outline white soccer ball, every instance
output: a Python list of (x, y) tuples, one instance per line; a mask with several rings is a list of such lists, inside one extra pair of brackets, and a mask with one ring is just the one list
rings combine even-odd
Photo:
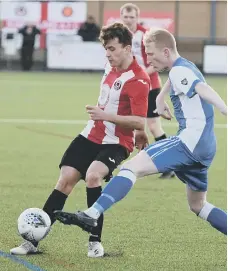
[(22, 212), (18, 219), (18, 231), (21, 236), (26, 240), (29, 241), (34, 241), (38, 242), (44, 238), (46, 237), (49, 232), (51, 227), (51, 222), (50, 218), (47, 213), (42, 210), (43, 209), (35, 208), (29, 208)]

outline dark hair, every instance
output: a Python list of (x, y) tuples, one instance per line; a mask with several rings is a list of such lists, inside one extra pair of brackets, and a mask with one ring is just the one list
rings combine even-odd
[(109, 41), (113, 39), (118, 38), (120, 45), (121, 43), (124, 47), (128, 45), (132, 45), (132, 40), (133, 36), (132, 32), (128, 29), (128, 27), (121, 23), (115, 23), (110, 25), (102, 27), (99, 38), (103, 45), (105, 47), (108, 42)]

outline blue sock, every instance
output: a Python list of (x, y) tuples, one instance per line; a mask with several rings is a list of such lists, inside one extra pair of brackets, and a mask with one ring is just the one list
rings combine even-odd
[(122, 169), (118, 174), (118, 175), (112, 178), (112, 179), (106, 186), (102, 192), (102, 194), (98, 199), (93, 205), (92, 207), (94, 207), (100, 214), (102, 213), (108, 209), (115, 203), (119, 201), (125, 197), (131, 189), (136, 180), (136, 177), (133, 172), (127, 169)]
[(207, 202), (206, 203), (200, 212), (199, 215), (202, 219), (207, 220), (211, 225), (213, 227), (224, 234), (227, 235), (227, 215), (225, 212), (218, 208)]

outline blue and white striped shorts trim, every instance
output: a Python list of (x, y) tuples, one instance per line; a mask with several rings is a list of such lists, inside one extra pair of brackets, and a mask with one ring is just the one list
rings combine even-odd
[(158, 156), (163, 154), (163, 153), (167, 151), (170, 152), (172, 148), (173, 148), (179, 145), (180, 141), (180, 138), (176, 137), (171, 137), (157, 142), (153, 144), (148, 146), (145, 150), (149, 156), (150, 156), (152, 160)]

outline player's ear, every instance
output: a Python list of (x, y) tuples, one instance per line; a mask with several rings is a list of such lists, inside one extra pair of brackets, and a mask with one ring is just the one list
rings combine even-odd
[(169, 49), (168, 48), (164, 48), (163, 52), (165, 57), (168, 58), (169, 56)]
[(130, 53), (131, 51), (131, 47), (132, 46), (129, 45), (125, 46), (125, 48), (126, 52)]
[(170, 53), (168, 48), (164, 48), (164, 55), (167, 59), (169, 57)]

